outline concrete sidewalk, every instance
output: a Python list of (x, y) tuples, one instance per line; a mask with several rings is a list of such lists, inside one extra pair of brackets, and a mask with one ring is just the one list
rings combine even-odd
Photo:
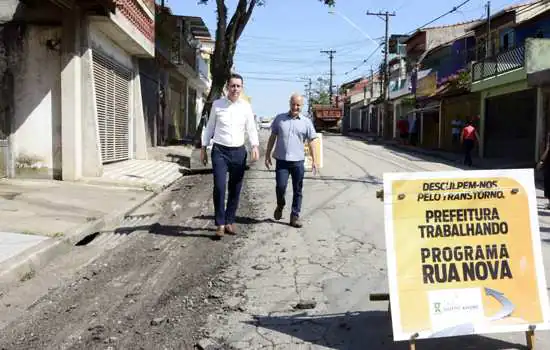
[[(92, 184), (86, 181), (70, 182), (47, 180), (15, 179), (0, 179), (0, 285), (18, 278), (45, 265), (55, 257), (67, 251), (86, 236), (98, 232), (105, 227), (109, 227), (143, 204), (179, 179), (181, 175), (178, 164), (156, 161), (143, 161), (137, 165), (131, 162), (118, 165), (118, 176), (106, 176), (99, 178)], [(125, 178), (133, 174), (138, 180), (131, 181)]]

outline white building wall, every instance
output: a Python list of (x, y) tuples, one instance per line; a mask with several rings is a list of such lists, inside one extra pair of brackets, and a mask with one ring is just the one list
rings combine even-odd
[(134, 67), (132, 57), (119, 46), (114, 43), (109, 37), (102, 32), (101, 27), (101, 22), (91, 22), (89, 27), (91, 43), (92, 49), (97, 49), (130, 70), (134, 71)]
[[(47, 40), (59, 40), (62, 29), (32, 26), (28, 26), (24, 42), (19, 68), (15, 75), (15, 87), (14, 100), (15, 104), (13, 133), (11, 137), (12, 153), (16, 168), (16, 176), (47, 177), (53, 177), (55, 166), (60, 172), (61, 146), (61, 87), (60, 83), (61, 63), (60, 51), (53, 49), (48, 49)], [(30, 171), (23, 170), (29, 160), (34, 169)]]

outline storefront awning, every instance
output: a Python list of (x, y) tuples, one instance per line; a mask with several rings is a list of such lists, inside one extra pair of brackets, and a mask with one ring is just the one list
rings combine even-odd
[(409, 113), (426, 112), (435, 111), (439, 111), (440, 106), (440, 102), (438, 101), (429, 104), (423, 107), (414, 109), (409, 112)]

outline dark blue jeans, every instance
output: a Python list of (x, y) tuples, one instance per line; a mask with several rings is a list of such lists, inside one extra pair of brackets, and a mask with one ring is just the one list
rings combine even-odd
[(304, 167), (304, 161), (292, 161), (276, 160), (276, 186), (277, 206), (282, 208), (286, 205), (285, 195), (289, 177), (290, 176), (292, 180), (293, 192), (291, 215), (298, 217), (301, 211), (303, 182), (305, 170)]
[[(238, 207), (241, 190), (246, 166), (247, 152), (244, 146), (240, 147), (230, 147), (214, 144), (212, 150), (211, 157), (213, 169), (214, 189), (213, 194), (213, 198), (215, 213), (215, 225), (229, 225), (235, 223), (236, 212)], [(227, 173), (229, 173), (228, 192), (227, 206), (225, 206), (225, 198), (227, 178)]]

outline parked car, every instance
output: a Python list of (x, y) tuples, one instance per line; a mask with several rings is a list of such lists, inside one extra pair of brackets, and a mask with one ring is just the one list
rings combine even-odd
[(263, 119), (260, 124), (261, 129), (269, 129), (271, 128), (272, 120), (270, 119)]

